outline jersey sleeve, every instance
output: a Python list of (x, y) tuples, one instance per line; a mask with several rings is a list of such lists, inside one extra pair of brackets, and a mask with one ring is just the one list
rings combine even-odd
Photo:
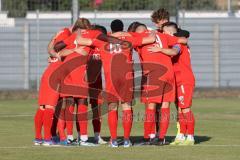
[(179, 55), (182, 51), (182, 47), (181, 44), (175, 44), (175, 46), (174, 44), (172, 48), (177, 49)]
[(95, 39), (101, 34), (102, 34), (100, 31), (96, 30), (92, 30), (88, 31), (90, 32), (89, 36), (85, 37), (88, 38)]
[(166, 37), (168, 45), (169, 46), (175, 46), (173, 45), (177, 44), (179, 38), (174, 36), (168, 35), (166, 33)]
[(77, 34), (73, 34), (67, 38), (62, 41), (68, 46), (75, 43), (73, 42), (76, 40)]
[(141, 46), (142, 46), (143, 38), (143, 36), (135, 34), (134, 38), (133, 35), (130, 39), (129, 37), (129, 40), (132, 44), (133, 48), (135, 48)]
[(55, 45), (57, 42), (63, 41), (63, 40), (68, 38), (71, 34), (71, 31), (70, 33), (69, 29), (66, 28), (62, 30), (58, 33), (57, 34), (54, 41)]

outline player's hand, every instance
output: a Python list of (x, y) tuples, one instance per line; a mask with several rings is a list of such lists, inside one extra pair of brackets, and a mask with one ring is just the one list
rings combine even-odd
[(55, 58), (59, 61), (61, 61), (61, 56), (58, 52), (55, 56)]
[(49, 57), (48, 58), (48, 63), (53, 63), (58, 61), (58, 59), (57, 58)]
[(82, 47), (79, 47), (73, 50), (77, 53), (85, 56), (85, 55), (89, 55), (88, 54)]
[(48, 59), (48, 63), (52, 63), (52, 59), (49, 55)]
[(148, 47), (148, 51), (153, 52), (161, 52), (161, 48), (157, 46), (150, 46), (152, 47)]

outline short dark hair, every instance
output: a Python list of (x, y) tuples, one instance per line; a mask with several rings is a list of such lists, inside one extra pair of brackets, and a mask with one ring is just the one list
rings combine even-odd
[(178, 29), (178, 32), (173, 35), (177, 37), (182, 37), (189, 38), (190, 36), (190, 32), (186, 30)]
[(167, 22), (163, 24), (162, 27), (174, 27), (178, 32), (178, 28), (179, 29), (177, 24), (174, 22)]
[(116, 32), (123, 31), (124, 25), (122, 21), (118, 19), (113, 20), (111, 23), (111, 27), (110, 25), (112, 32)]
[(93, 26), (92, 24), (92, 29), (97, 30), (103, 33), (103, 34), (107, 34), (107, 30), (104, 26), (96, 24), (94, 24)]
[(170, 16), (170, 15), (168, 11), (164, 8), (161, 8), (157, 10), (152, 13), (151, 18), (152, 22), (155, 22), (156, 23), (160, 20), (167, 19), (169, 22)]
[(163, 24), (163, 27), (167, 26), (165, 27), (170, 27), (170, 26), (175, 28), (177, 31), (178, 32), (173, 35), (177, 37), (182, 37), (189, 38), (190, 36), (190, 32), (189, 31), (180, 29), (176, 23), (174, 22), (167, 22)]
[(147, 26), (145, 24), (135, 21), (136, 22), (132, 22), (129, 26), (127, 31), (130, 32), (135, 32), (136, 30), (139, 26), (143, 26), (147, 28)]

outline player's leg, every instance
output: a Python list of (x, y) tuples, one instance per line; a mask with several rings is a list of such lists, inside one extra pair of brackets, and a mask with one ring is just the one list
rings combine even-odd
[(108, 124), (110, 132), (111, 139), (110, 144), (111, 147), (118, 147), (117, 138), (117, 134), (118, 118), (118, 103), (116, 102), (112, 102), (114, 103), (109, 103), (108, 106)]
[(181, 108), (178, 108), (178, 122), (179, 126), (177, 134), (173, 142), (169, 144), (172, 145), (179, 145), (179, 144), (184, 142), (185, 141), (186, 127), (187, 127), (186, 125), (186, 121), (182, 111)]
[(60, 142), (60, 139), (57, 133), (57, 128), (58, 118), (56, 116), (56, 111), (58, 107), (59, 106), (56, 106), (55, 111), (53, 118), (53, 120), (51, 129), (52, 139), (53, 143), (56, 144)]
[(144, 138), (145, 144), (150, 144), (151, 139), (156, 138), (151, 135), (153, 131), (154, 128), (155, 130), (155, 124), (156, 108), (156, 103), (146, 103), (145, 105), (145, 109), (144, 126)]
[(91, 102), (91, 104), (93, 115), (92, 123), (94, 132), (95, 143), (100, 144), (107, 144), (107, 142), (102, 139), (100, 135), (101, 129), (101, 122), (102, 124), (101, 120), (102, 122), (101, 117), (101, 107), (100, 103), (97, 102), (97, 100), (90, 100)]
[(74, 101), (73, 97), (69, 97), (68, 99), (67, 97), (66, 104), (65, 114), (66, 124), (67, 138), (68, 144), (71, 144), (72, 143), (74, 139), (73, 136), (73, 129), (74, 113)]
[(61, 100), (61, 105), (58, 106), (56, 113), (56, 115), (58, 119), (57, 127), (60, 139), (60, 144), (63, 145), (67, 145), (67, 137), (65, 131), (66, 121), (65, 114), (66, 102), (66, 98), (68, 97), (63, 97)]
[(186, 131), (187, 129), (186, 134), (187, 136), (185, 141), (184, 141), (183, 145), (194, 145), (195, 140), (194, 139), (194, 134), (195, 120), (194, 115), (190, 108), (185, 108), (181, 110), (183, 111), (182, 112), (184, 116), (186, 123)]
[(178, 101), (179, 113), (180, 131), (181, 134), (179, 136), (181, 139), (182, 135), (187, 135), (187, 138), (184, 137), (185, 140), (178, 144), (181, 145), (193, 145), (194, 143), (194, 134), (195, 120), (193, 112), (192, 113), (191, 108), (193, 92), (194, 87), (192, 86), (184, 85), (180, 85), (182, 86), (178, 87)]
[(161, 103), (157, 103), (156, 108), (156, 112), (155, 116), (156, 114), (155, 123), (155, 131), (153, 133), (155, 132), (155, 135), (158, 136), (159, 134), (159, 130), (160, 130), (159, 126), (160, 118), (160, 111), (162, 104)]
[(55, 108), (54, 106), (49, 105), (45, 105), (45, 107), (43, 119), (44, 136), (44, 141), (43, 145), (47, 146), (52, 144), (52, 136), (51, 131), (53, 119)]
[(41, 145), (42, 143), (42, 133), (41, 135), (43, 123), (44, 111), (45, 110), (43, 106), (40, 106), (37, 110), (34, 118), (35, 132), (35, 136), (34, 145)]
[(159, 136), (159, 145), (164, 145), (169, 143), (165, 141), (165, 137), (168, 130), (170, 119), (170, 102), (163, 102), (162, 105), (160, 112), (161, 116), (160, 114), (160, 120), (159, 125), (160, 129)]
[(77, 119), (79, 126), (80, 131), (79, 134), (79, 140), (80, 140), (79, 144), (82, 146), (89, 146), (93, 144), (88, 143), (88, 131), (87, 133), (88, 129), (88, 111), (87, 100), (84, 98), (79, 98), (78, 100), (77, 115)]
[(131, 145), (130, 138), (129, 140), (132, 127), (133, 117), (133, 113), (132, 109), (131, 102), (126, 102), (128, 103), (122, 103), (122, 124), (124, 131), (124, 147), (130, 147)]

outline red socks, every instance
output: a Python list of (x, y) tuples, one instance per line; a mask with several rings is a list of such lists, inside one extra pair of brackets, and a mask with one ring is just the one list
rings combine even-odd
[(43, 122), (44, 110), (38, 109), (36, 113), (34, 118), (35, 130), (35, 139), (42, 139), (42, 135), (41, 134)]
[(44, 111), (43, 121), (44, 131), (44, 140), (51, 140), (52, 137), (51, 134), (52, 121), (53, 121), (54, 110), (53, 109), (49, 109), (47, 107)]
[(77, 115), (78, 113), (77, 117), (80, 130), (80, 135), (87, 135), (88, 123), (88, 109), (87, 105), (83, 104), (79, 104), (78, 106), (78, 110)]
[(133, 116), (132, 110), (123, 110), (122, 115), (122, 124), (124, 131), (124, 139), (129, 139), (131, 131), (132, 126)]
[(154, 108), (153, 110), (146, 108), (145, 110), (145, 114), (144, 129), (144, 138), (148, 139), (150, 134), (155, 133), (155, 114), (156, 110)]
[(167, 132), (170, 120), (170, 108), (161, 108), (161, 112), (160, 123), (160, 132), (159, 137), (160, 139), (164, 139)]
[(181, 133), (185, 135), (186, 134), (187, 126), (186, 120), (183, 114), (184, 113), (178, 113), (178, 119), (180, 127), (180, 133)]
[(68, 106), (65, 111), (66, 126), (67, 134), (68, 135), (73, 135), (73, 128), (74, 114), (74, 106)]
[(194, 115), (192, 112), (193, 111), (188, 111), (190, 112), (184, 113), (185, 120), (186, 118), (187, 130), (187, 134), (190, 135), (194, 135), (195, 120)]
[(118, 115), (117, 110), (110, 110), (108, 113), (108, 122), (111, 138), (112, 139), (117, 139), (117, 133), (118, 119)]
[(61, 142), (62, 141), (66, 140), (65, 129), (65, 109), (61, 109), (60, 112), (58, 119), (58, 121), (57, 126), (60, 138)]

